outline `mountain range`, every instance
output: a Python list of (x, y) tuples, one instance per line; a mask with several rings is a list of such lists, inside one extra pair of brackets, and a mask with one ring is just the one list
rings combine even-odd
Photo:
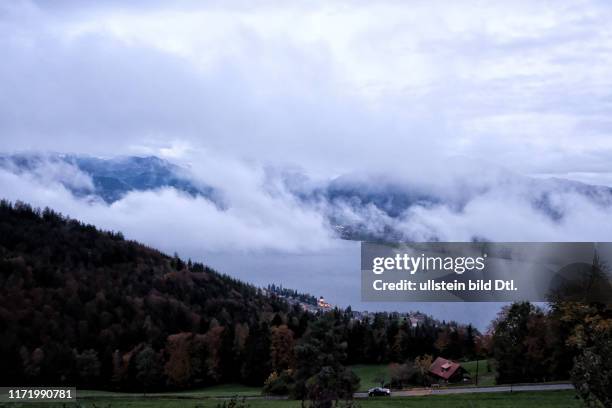
[[(409, 221), (411, 211), (442, 206), (459, 214), (475, 199), (490, 196), (520, 198), (535, 212), (554, 222), (562, 221), (566, 212), (562, 203), (568, 194), (588, 201), (597, 207), (612, 208), (612, 188), (587, 184), (559, 178), (532, 178), (496, 168), (484, 170), (476, 166), (460, 174), (428, 175), (421, 180), (413, 175), (409, 182), (403, 177), (384, 175), (347, 174), (314, 183), (304, 173), (272, 172), (271, 178), (277, 177), (286, 191), (298, 202), (323, 213), (325, 219), (341, 238), (352, 240), (376, 240), (399, 241), (412, 239), (400, 225)], [(187, 167), (153, 156), (129, 156), (105, 158), (62, 154), (13, 154), (0, 156), (0, 168), (15, 174), (34, 174), (43, 179), (50, 173), (56, 173), (52, 181), (60, 183), (75, 196), (112, 204), (132, 192), (158, 190), (164, 188), (172, 188), (191, 197), (201, 197), (212, 202), (222, 211), (233, 205), (225, 199), (224, 191), (230, 186), (213, 187), (202, 181)], [(63, 173), (70, 173), (72, 177), (65, 177)]]

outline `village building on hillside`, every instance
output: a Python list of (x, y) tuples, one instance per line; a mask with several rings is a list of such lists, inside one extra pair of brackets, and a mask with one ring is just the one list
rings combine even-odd
[(415, 328), (419, 325), (421, 325), (424, 323), (426, 316), (420, 313), (413, 313), (415, 314), (410, 314), (408, 318), (412, 327)]
[(333, 306), (330, 303), (326, 302), (324, 298), (321, 296), (318, 300), (318, 307), (322, 309), (329, 309)]
[(459, 363), (439, 357), (430, 365), (429, 374), (432, 378), (433, 382), (442, 383), (453, 383), (472, 380), (469, 374)]

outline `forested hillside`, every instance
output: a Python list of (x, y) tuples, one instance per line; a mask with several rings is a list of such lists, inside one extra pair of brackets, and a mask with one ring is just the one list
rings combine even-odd
[[(268, 374), (268, 362), (265, 355), (251, 350), (268, 347), (256, 333), (269, 331), (268, 323), (277, 313), (287, 317), (292, 330), (300, 335), (305, 329), (308, 317), (288, 310), (284, 303), (263, 295), (255, 288), (217, 273), (198, 263), (184, 262), (137, 243), (124, 240), (120, 233), (100, 232), (95, 227), (67, 219), (49, 210), (39, 211), (22, 204), (10, 205), (3, 201), (0, 207), (0, 345), (2, 364), (1, 383), (75, 383), (104, 386), (114, 383), (121, 386), (129, 386), (139, 373), (132, 371), (132, 359), (158, 366), (160, 383), (167, 372), (169, 384), (184, 386), (217, 381), (222, 378), (240, 379), (250, 383), (261, 383)], [(187, 362), (172, 360), (183, 350), (172, 351), (190, 344), (207, 349), (205, 370), (195, 373), (178, 366)], [(165, 359), (173, 363), (164, 368)]]
[(345, 364), (403, 362), (424, 354), (443, 354), (456, 358), (474, 356), (478, 333), (473, 328), (426, 318), (416, 326), (392, 313), (380, 313), (357, 319), (349, 309), (313, 314), (274, 295), (213, 271), (202, 264), (171, 257), (136, 242), (125, 240), (120, 233), (104, 232), (46, 209), (41, 211), (22, 203), (12, 204), (2, 200), (0, 209), (0, 383), (5, 384), (65, 384), (108, 389), (156, 390), (193, 387), (231, 381), (262, 386), (267, 378), (272, 392), (289, 392), (298, 398), (313, 392), (305, 384), (316, 384), (316, 379), (327, 381), (337, 394), (354, 390), (356, 378), (343, 368)]

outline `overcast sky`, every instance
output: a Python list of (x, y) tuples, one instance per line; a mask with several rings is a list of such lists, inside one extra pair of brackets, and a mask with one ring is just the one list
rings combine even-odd
[(195, 148), (243, 159), (300, 166), (309, 172), (330, 175), (359, 169), (416, 168), (452, 155), (487, 161), (523, 174), (554, 175), (611, 185), (612, 131), (612, 8), (607, 1), (393, 2), (268, 1), (264, 2), (134, 2), (128, 7), (119, 2), (43, 1), (2, 1), (0, 9), (0, 151), (47, 150), (100, 154), (135, 154), (152, 153), (178, 158)]
[[(0, 171), (2, 197), (54, 208), (100, 227), (123, 231), (126, 236), (167, 251), (210, 262), (222, 271), (259, 284), (275, 282), (323, 294), (339, 305), (359, 302), (357, 244), (338, 241), (320, 207), (303, 205), (271, 180), (269, 168), (296, 168), (316, 179), (351, 173), (389, 175), (436, 188), (462, 190), (466, 180), (487, 179), (475, 184), (484, 193), (473, 196), (459, 212), (450, 205), (414, 206), (393, 222), (420, 239), (434, 236), (451, 241), (483, 237), (494, 240), (612, 240), (612, 209), (566, 191), (548, 195), (554, 208), (565, 216), (553, 221), (534, 208), (532, 186), (507, 181), (506, 171), (520, 175), (568, 178), (612, 187), (612, 5), (606, 1), (270, 1), (256, 2), (242, 1), (131, 1), (20, 1), (0, 0), (0, 152), (35, 151), (69, 152), (104, 156), (154, 154), (190, 167), (200, 181), (224, 191), (229, 207), (221, 210), (205, 199), (188, 197), (171, 189), (131, 193), (111, 206), (77, 199), (62, 185), (89, 182), (87, 176), (68, 166), (44, 166), (29, 175)], [(482, 329), (495, 314), (497, 307), (433, 305), (424, 309), (440, 317), (472, 321)], [(376, 224), (389, 219), (374, 207), (352, 215), (357, 221)]]

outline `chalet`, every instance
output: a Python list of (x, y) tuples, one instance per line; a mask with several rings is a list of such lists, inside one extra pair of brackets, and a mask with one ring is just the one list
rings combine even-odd
[(449, 383), (465, 381), (470, 379), (469, 373), (458, 363), (439, 357), (431, 364), (429, 371), (429, 375), (433, 378), (434, 382), (443, 383)]

